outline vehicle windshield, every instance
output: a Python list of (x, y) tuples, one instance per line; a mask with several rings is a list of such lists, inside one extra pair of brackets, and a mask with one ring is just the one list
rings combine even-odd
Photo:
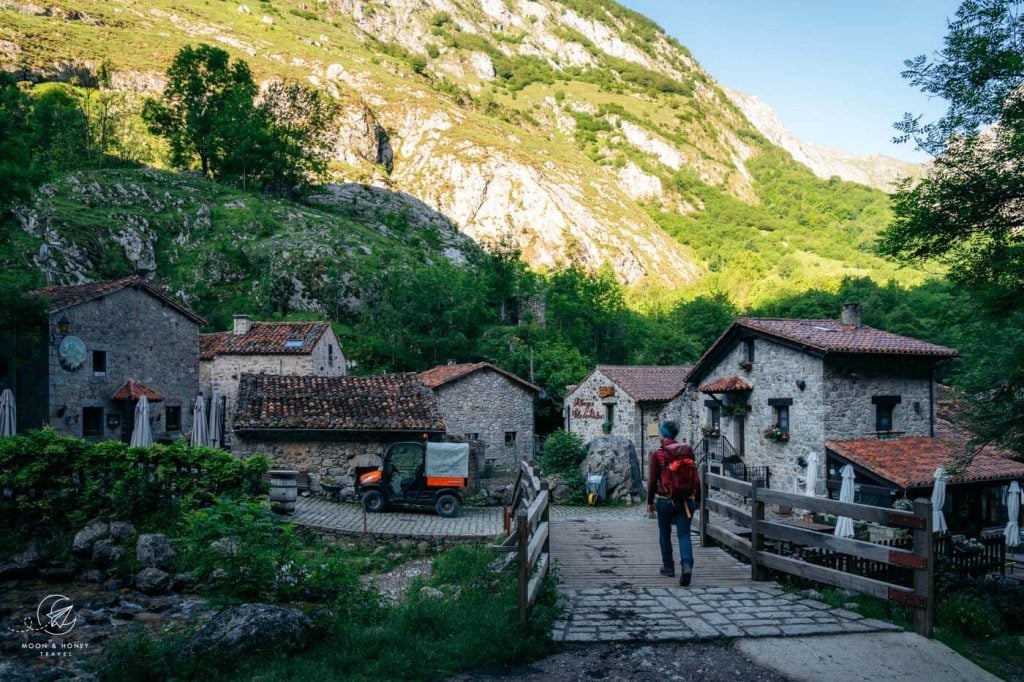
[(423, 473), (424, 455), (424, 447), (417, 443), (404, 443), (391, 447), (389, 458), (389, 466), (391, 478), (390, 483), (392, 491), (395, 495), (402, 495), (408, 489), (414, 485), (417, 479)]

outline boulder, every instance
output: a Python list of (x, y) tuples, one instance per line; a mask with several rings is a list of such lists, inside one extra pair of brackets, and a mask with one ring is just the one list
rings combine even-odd
[(163, 570), (168, 570), (172, 568), (176, 557), (176, 552), (168, 538), (162, 534), (144, 534), (139, 536), (136, 546), (137, 559), (140, 565), (145, 568), (157, 568)]
[(216, 656), (236, 656), (244, 653), (270, 650), (279, 653), (304, 647), (313, 628), (313, 621), (300, 611), (269, 604), (244, 604), (223, 610), (191, 637), (184, 647), (184, 653), (189, 656), (211, 657)]
[(74, 576), (74, 572), (73, 568), (65, 566), (54, 566), (39, 569), (38, 574), (41, 579), (47, 582), (54, 583), (70, 582)]
[(83, 572), (79, 577), (80, 581), (92, 583), (102, 583), (105, 577), (103, 572), (97, 569), (90, 569)]
[(93, 545), (99, 540), (106, 538), (109, 534), (109, 524), (98, 521), (93, 521), (82, 529), (74, 536), (73, 543), (73, 552), (78, 555), (83, 556), (90, 556)]
[(171, 584), (173, 590), (180, 591), (192, 588), (198, 583), (198, 579), (195, 573), (189, 572), (174, 574)]
[(137, 589), (146, 594), (158, 594), (166, 591), (170, 585), (171, 581), (171, 577), (169, 573), (156, 568), (151, 567), (141, 570), (135, 577), (135, 585)]
[(420, 595), (425, 598), (437, 600), (438, 599), (442, 599), (445, 597), (444, 593), (440, 590), (429, 586), (425, 586), (420, 589)]
[(92, 562), (101, 568), (108, 568), (114, 565), (123, 559), (126, 553), (124, 548), (115, 544), (112, 539), (108, 538), (98, 541), (93, 545), (92, 556)]
[(595, 474), (604, 474), (606, 481), (608, 498), (614, 500), (623, 500), (630, 503), (640, 502), (643, 492), (640, 465), (635, 448), (631, 441), (623, 436), (610, 435), (597, 438), (587, 445), (587, 453), (579, 468), (585, 477)]
[(26, 561), (16, 560), (0, 564), (0, 581), (9, 580), (18, 580), (32, 577), (36, 571), (36, 567), (31, 563)]
[(110, 537), (117, 542), (123, 542), (128, 540), (136, 534), (136, 529), (131, 523), (122, 521), (116, 521), (111, 523), (109, 529)]

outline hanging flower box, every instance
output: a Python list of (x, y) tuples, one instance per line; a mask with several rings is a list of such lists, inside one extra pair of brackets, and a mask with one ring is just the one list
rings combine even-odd
[(716, 437), (720, 435), (720, 429), (716, 427), (710, 426), (702, 426), (701, 430), (704, 436), (712, 437)]
[(777, 426), (775, 426), (768, 429), (763, 432), (764, 437), (771, 441), (780, 442), (788, 442), (790, 439), (790, 435), (788, 431), (784, 430)]

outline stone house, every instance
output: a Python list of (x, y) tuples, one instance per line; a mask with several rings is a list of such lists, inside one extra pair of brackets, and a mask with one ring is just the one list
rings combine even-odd
[(402, 441), (442, 440), (447, 429), (432, 391), (421, 382), (415, 373), (344, 377), (256, 374), (240, 375), (233, 425), (235, 437), (234, 452), (243, 457), (255, 454), (267, 454), (276, 468), (293, 469), (308, 475), (311, 489), (317, 490), (319, 481), (328, 476), (351, 493), (356, 475), (379, 467), (382, 450), (390, 443)]
[(114, 281), (66, 286), (50, 286), (32, 292), (48, 300), (48, 329), (42, 337), (35, 358), (19, 369), (18, 430), (35, 429), (47, 424), (61, 433), (91, 439), (130, 439), (136, 402), (144, 394), (150, 402), (151, 429), (155, 440), (171, 440), (190, 433), (192, 425), (192, 407), (200, 390), (198, 369), (199, 327), (206, 321), (154, 285), (137, 276)]
[[(738, 460), (742, 467), (769, 467), (771, 487), (790, 492), (802, 489), (809, 457), (813, 452), (819, 459), (818, 494), (825, 493), (825, 442), (868, 438), (927, 437), (935, 436), (935, 364), (958, 355), (955, 350), (864, 326), (860, 322), (859, 305), (846, 304), (840, 320), (737, 318), (686, 376), (691, 389), (690, 408), (677, 399), (662, 416), (683, 421), (685, 430), (699, 431), (712, 451)], [(693, 409), (699, 395), (704, 399)]]
[[(199, 377), (203, 394), (208, 398), (221, 401), (221, 414), (225, 425), (232, 425), (240, 378), (244, 374), (266, 374), (320, 376), (345, 376), (347, 372), (346, 360), (330, 324), (324, 321), (308, 322), (253, 322), (249, 315), (234, 315), (233, 330), (200, 335)], [(229, 430), (223, 434), (223, 442), (228, 446), (233, 441)]]
[(483, 447), (483, 457), (486, 464), (505, 471), (513, 470), (524, 455), (532, 457), (534, 453), (534, 399), (540, 391), (539, 387), (513, 374), (486, 362), (441, 365), (420, 373), (419, 379), (433, 391), (449, 433), (464, 436), (467, 440), (479, 442)]
[(646, 478), (647, 456), (661, 445), (658, 427), (661, 414), (670, 402), (682, 403), (678, 398), (687, 391), (686, 379), (690, 366), (625, 366), (599, 365), (577, 385), (568, 388), (564, 405), (564, 429), (581, 437), (587, 443), (604, 434), (623, 436), (633, 443), (640, 458), (641, 470)]

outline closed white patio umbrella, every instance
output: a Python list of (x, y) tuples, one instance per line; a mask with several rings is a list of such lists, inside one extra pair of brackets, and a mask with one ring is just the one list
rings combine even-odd
[(809, 496), (816, 496), (816, 486), (818, 475), (819, 456), (816, 452), (812, 452), (808, 458), (807, 470), (805, 484), (804, 495)]
[(1019, 484), (1015, 481), (1010, 483), (1006, 501), (1009, 521), (1004, 531), (1004, 535), (1007, 547), (1015, 547), (1020, 545), (1020, 531), (1018, 522), (1021, 503), (1021, 492)]
[(204, 397), (201, 394), (197, 396), (193, 411), (193, 423), (190, 443), (193, 445), (202, 446), (207, 446), (210, 444), (209, 435), (206, 418), (206, 414)]
[(5, 389), (0, 396), (0, 437), (5, 436), (11, 436), (15, 435), (16, 429), (16, 408), (14, 396), (10, 389)]
[[(855, 480), (855, 474), (852, 465), (848, 464), (843, 467), (841, 472), (842, 480), (839, 497), (839, 501), (851, 503), (854, 502), (855, 492), (854, 486)], [(838, 518), (834, 534), (837, 537), (854, 537), (855, 533), (853, 523), (851, 518), (844, 516)]]
[(147, 447), (153, 445), (153, 439), (149, 421), (149, 402), (144, 395), (139, 398), (134, 415), (134, 426), (129, 444), (134, 447)]
[(931, 498), (933, 509), (933, 533), (944, 533), (948, 532), (948, 527), (942, 511), (945, 503), (946, 491), (946, 480), (947, 476), (945, 470), (941, 467), (937, 468), (934, 476), (935, 481)]
[(221, 408), (220, 399), (215, 395), (212, 396), (209, 414), (209, 426), (208, 430), (209, 436), (209, 440), (211, 447), (218, 448), (222, 447)]

